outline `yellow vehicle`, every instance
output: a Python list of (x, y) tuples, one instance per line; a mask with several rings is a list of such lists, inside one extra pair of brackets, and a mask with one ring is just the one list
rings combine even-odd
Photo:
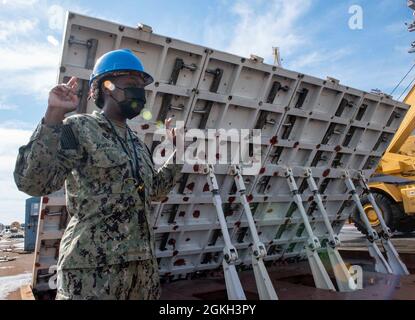
[[(392, 231), (408, 232), (415, 231), (415, 131), (415, 85), (410, 91), (404, 100), (404, 102), (411, 106), (404, 119), (381, 160), (375, 173), (370, 180), (369, 186), (381, 211), (386, 223)], [(362, 199), (363, 206), (366, 213), (373, 228), (378, 231), (381, 229), (380, 223), (373, 208), (367, 199)], [(356, 214), (353, 219), (358, 229), (363, 232), (365, 228), (361, 221)]]

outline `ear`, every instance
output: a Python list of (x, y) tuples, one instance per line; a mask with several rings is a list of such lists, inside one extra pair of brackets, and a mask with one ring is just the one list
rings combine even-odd
[(101, 89), (100, 89), (102, 93), (103, 96), (109, 96), (110, 94), (110, 90), (104, 86), (103, 81), (100, 85)]

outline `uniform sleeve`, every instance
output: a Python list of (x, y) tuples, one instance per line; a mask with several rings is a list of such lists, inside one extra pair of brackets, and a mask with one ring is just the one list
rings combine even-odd
[(152, 164), (153, 170), (153, 183), (151, 188), (151, 192), (150, 196), (151, 200), (156, 202), (161, 200), (166, 197), (169, 192), (173, 189), (179, 178), (181, 173), (182, 165), (176, 164), (166, 164), (157, 170), (154, 169), (154, 164), (151, 152), (149, 148), (143, 143), (147, 151), (147, 154)]
[(167, 164), (157, 170), (154, 170), (152, 192), (152, 201), (161, 201), (173, 188), (177, 182), (181, 172), (182, 165), (174, 164)]
[(19, 190), (24, 192), (32, 196), (42, 196), (57, 191), (62, 188), (66, 178), (73, 168), (78, 165), (82, 157), (83, 152), (79, 140), (79, 134), (74, 121), (69, 117), (64, 120), (62, 124), (50, 126), (43, 123), (43, 119), (38, 125), (31, 137), (28, 144), (20, 147), (17, 159), (15, 166), (14, 175), (15, 182)]

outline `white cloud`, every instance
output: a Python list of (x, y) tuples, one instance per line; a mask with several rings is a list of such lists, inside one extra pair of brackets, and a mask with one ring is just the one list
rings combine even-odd
[[(63, 29), (56, 26), (63, 26), (65, 15), (67, 9), (83, 13), (87, 12), (77, 5), (64, 0), (52, 5), (48, 1), (20, 0), (18, 1), (6, 1), (0, 2), (0, 72), (2, 76), (0, 80), (0, 88), (2, 88), (2, 96), (12, 96), (9, 94), (28, 95), (36, 100), (45, 102), (49, 90), (56, 82), (61, 51), (60, 41), (56, 39), (61, 36)], [(6, 108), (12, 104), (4, 102)]]
[[(0, 110), (13, 110), (17, 113), (28, 108), (33, 108), (32, 101), (46, 103), (49, 90), (56, 82), (61, 51), (58, 39), (62, 33), (62, 29), (55, 28), (64, 17), (66, 9), (86, 13), (83, 9), (66, 0), (59, 1), (60, 6), (49, 6), (48, 1), (22, 0), (0, 0), (0, 70), (1, 77), (0, 82)], [(25, 201), (29, 196), (17, 190), (14, 180), (13, 173), (19, 147), (28, 143), (30, 137), (34, 129), (35, 124), (25, 123), (18, 121), (0, 122), (0, 222), (9, 223), (16, 220), (24, 222)], [(25, 101), (25, 103), (19, 103), (18, 109), (15, 105), (14, 94), (18, 97), (17, 101)]]
[(65, 11), (62, 6), (57, 5), (53, 5), (48, 8), (47, 12), (49, 19), (49, 28), (53, 30), (63, 30), (64, 27)]
[(263, 57), (268, 61), (272, 61), (272, 47), (281, 47), (285, 55), (289, 55), (295, 50), (304, 45), (307, 41), (297, 26), (299, 25), (301, 16), (305, 14), (310, 7), (311, 1), (307, 0), (293, 0), (289, 1), (277, 0), (265, 1), (246, 2), (238, 1), (233, 7), (233, 11), (238, 17), (238, 21), (233, 30), (233, 34), (231, 41), (225, 50), (244, 56), (248, 56), (252, 53)]
[(0, 129), (7, 130), (11, 129), (15, 129), (19, 130), (28, 131), (32, 132), (35, 128), (37, 124), (34, 124), (18, 120), (7, 120), (9, 121), (4, 121), (0, 123)]
[(18, 8), (32, 6), (37, 3), (38, 3), (38, 0), (2, 0), (0, 4), (8, 8), (14, 8), (12, 9)]
[(337, 50), (332, 51), (324, 50), (314, 51), (301, 55), (297, 58), (288, 63), (287, 65), (289, 69), (298, 70), (305, 67), (314, 67), (329, 63), (334, 63), (338, 61), (343, 58), (347, 57), (348, 55), (352, 54), (352, 50), (348, 48), (342, 48)]
[[(54, 85), (56, 83), (57, 73), (56, 67), (49, 68), (45, 68), (34, 70), (29, 73), (25, 74), (20, 73), (11, 75), (8, 79), (12, 79), (12, 81), (8, 82), (5, 80), (0, 79), (0, 87), (6, 90), (19, 90), (19, 94), (23, 95), (27, 95), (39, 101), (42, 101), (46, 103), (47, 98), (50, 90)], [(27, 107), (31, 107), (28, 104)]]
[(14, 182), (13, 173), (19, 147), (28, 143), (28, 142), (33, 130), (19, 129), (16, 127), (29, 127), (29, 124), (15, 123), (0, 123), (0, 191), (1, 198), (0, 205), (0, 222), (8, 224), (15, 220), (23, 222), (24, 220), (25, 201), (29, 196), (19, 191), (18, 190)]
[(22, 41), (13, 44), (0, 47), (0, 72), (9, 71), (19, 72), (20, 71), (30, 71), (39, 68), (54, 68), (56, 71), (59, 61), (59, 48), (56, 48), (46, 43), (36, 42), (26, 43)]
[(47, 41), (51, 44), (56, 47), (59, 45), (59, 41), (53, 36), (52, 35), (48, 35), (47, 37)]
[[(311, 19), (306, 16), (312, 9), (310, 0), (304, 1), (292, 1), (274, 0), (265, 2), (264, 0), (246, 1), (239, 0), (235, 2), (222, 0), (218, 8), (211, 8), (204, 23), (204, 43), (211, 47), (244, 56), (255, 54), (264, 57), (266, 62), (273, 63), (272, 47), (280, 47), (284, 68), (323, 78), (330, 76), (338, 79), (344, 84), (368, 91), (377, 87), (387, 92), (391, 90), (393, 86), (407, 70), (408, 66), (402, 67), (409, 46), (397, 46), (393, 48), (395, 58), (379, 56), (375, 59), (363, 58), (363, 54), (367, 55), (369, 51), (367, 46), (362, 48), (360, 43), (349, 42), (337, 44), (329, 38), (324, 37), (328, 29), (342, 21), (347, 25), (347, 5), (341, 5), (329, 8), (324, 15), (315, 16)], [(395, 38), (401, 34), (405, 34), (405, 27), (401, 21), (391, 21), (388, 25), (381, 27), (384, 32), (393, 33)], [(390, 10), (390, 1), (385, 0), (382, 5), (382, 10)]]
[(0, 101), (0, 111), (3, 110), (16, 110), (17, 108), (17, 106), (12, 104), (10, 104)]
[(50, 89), (56, 82), (59, 63), (59, 58), (60, 52), (59, 48), (46, 43), (37, 43), (39, 42), (27, 43), (21, 42), (0, 48), (0, 71), (2, 74), (2, 78), (0, 78), (0, 86), (4, 92), (16, 92), (17, 89), (19, 94), (32, 95), (36, 100), (45, 100)]
[(7, 40), (12, 37), (20, 36), (24, 36), (35, 29), (36, 28), (38, 24), (38, 20), (36, 19), (19, 19), (21, 20), (13, 21), (12, 20), (6, 21), (0, 21), (0, 41), (4, 41)]
[[(14, 125), (11, 121), (7, 124), (1, 123), (0, 126), (0, 156), (8, 155), (12, 155), (13, 157), (17, 156), (17, 147), (27, 143), (32, 132), (32, 130), (21, 129), (17, 128), (23, 125), (19, 122)], [(2, 166), (0, 170), (3, 169), (5, 162), (2, 162)]]

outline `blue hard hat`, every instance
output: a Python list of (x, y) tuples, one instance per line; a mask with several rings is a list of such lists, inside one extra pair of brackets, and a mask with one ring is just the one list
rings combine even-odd
[(139, 58), (129, 49), (119, 49), (112, 51), (108, 52), (100, 57), (97, 61), (95, 65), (92, 73), (90, 77), (89, 85), (91, 86), (94, 80), (100, 78), (105, 75), (114, 72), (129, 71), (133, 71), (141, 73), (145, 82), (146, 86), (154, 81), (153, 77), (144, 71), (143, 65)]

